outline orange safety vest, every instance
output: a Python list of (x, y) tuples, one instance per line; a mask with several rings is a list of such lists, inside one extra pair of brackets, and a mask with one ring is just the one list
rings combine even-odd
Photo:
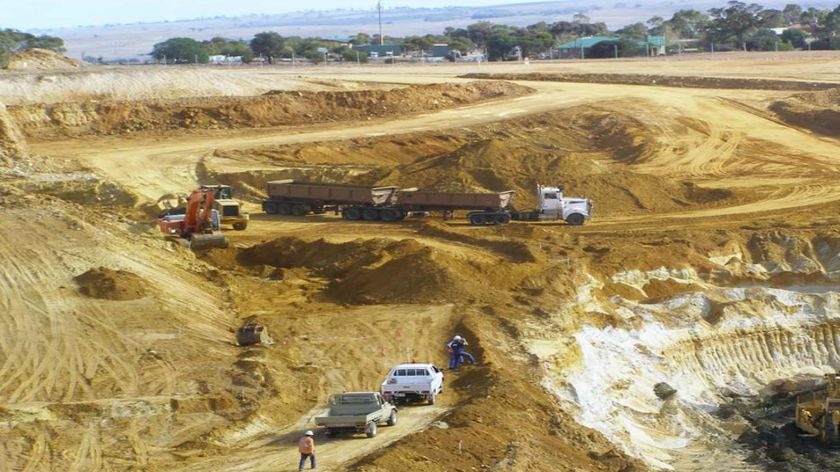
[(315, 449), (314, 439), (309, 436), (305, 436), (300, 439), (298, 444), (299, 446), (299, 452), (302, 454), (310, 454), (314, 453)]

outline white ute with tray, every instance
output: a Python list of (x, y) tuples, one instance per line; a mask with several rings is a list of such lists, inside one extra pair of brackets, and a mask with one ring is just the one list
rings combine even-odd
[(326, 428), (327, 434), (332, 435), (344, 433), (357, 433), (364, 432), (369, 439), (377, 434), (378, 425), (383, 423), (393, 427), (397, 421), (397, 410), (394, 405), (383, 399), (380, 393), (374, 392), (348, 392), (334, 395), (330, 399), (330, 407), (327, 416), (316, 417), (314, 421), (318, 426)]
[(435, 403), (437, 395), (443, 391), (443, 372), (433, 364), (427, 363), (399, 364), (392, 368), (381, 386), (382, 397), (395, 404), (402, 402), (426, 400), (430, 405)]

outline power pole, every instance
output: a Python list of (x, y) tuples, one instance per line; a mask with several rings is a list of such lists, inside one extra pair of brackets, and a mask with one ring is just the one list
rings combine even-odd
[(378, 13), (379, 29), (379, 43), (381, 47), (384, 43), (383, 31), (382, 26), (382, 3), (380, 0), (377, 4)]

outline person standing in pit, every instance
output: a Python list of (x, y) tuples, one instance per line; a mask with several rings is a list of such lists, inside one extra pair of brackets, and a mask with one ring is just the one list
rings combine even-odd
[(465, 351), (463, 349), (469, 344), (464, 338), (459, 335), (456, 335), (446, 344), (450, 355), (449, 364), (449, 369), (457, 369), (463, 361), (465, 357), (473, 364), (476, 362), (473, 356)]
[(311, 469), (315, 469), (316, 467), (314, 434), (313, 431), (309, 430), (299, 439), (298, 446), (300, 454), (299, 471), (303, 471), (307, 458), (309, 458)]

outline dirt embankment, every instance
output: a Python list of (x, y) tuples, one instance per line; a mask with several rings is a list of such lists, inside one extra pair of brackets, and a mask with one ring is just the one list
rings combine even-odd
[(257, 97), (198, 98), (171, 100), (117, 101), (92, 101), (13, 106), (8, 109), (26, 135), (42, 139), (63, 136), (106, 135), (142, 132), (171, 132), (178, 131), (268, 127), (298, 125), (349, 120), (363, 120), (393, 115), (438, 110), (504, 96), (509, 97), (531, 93), (529, 88), (505, 82), (476, 82), (464, 84), (440, 84), (411, 86), (390, 91), (380, 90), (324, 92), (292, 91), (272, 91)]
[(833, 137), (840, 135), (840, 88), (832, 88), (832, 89), (815, 92), (798, 94), (785, 99), (776, 101), (770, 105), (770, 110), (785, 122), (795, 126), (811, 130), (818, 133)]
[(537, 380), (543, 376), (539, 362), (527, 363), (513, 359), (522, 353), (507, 351), (504, 346), (521, 335), (518, 329), (529, 316), (487, 305), (479, 311), (471, 309), (457, 329), (480, 346), (482, 365), (463, 372), (447, 373), (451, 380), (448, 389), (465, 399), (435, 427), (410, 436), (352, 465), (349, 470), (361, 472), (380, 472), (401, 470), (409, 472), (491, 470), (594, 470), (616, 472), (630, 472), (648, 470), (641, 462), (628, 456), (598, 433), (579, 425), (550, 398)]
[[(493, 293), (520, 280), (516, 275), (516, 262), (534, 262), (534, 256), (518, 242), (492, 242), (472, 240), (478, 247), (460, 255), (438, 250), (412, 239), (393, 240), (387, 239), (360, 239), (338, 244), (321, 239), (312, 241), (295, 238), (279, 238), (272, 241), (242, 249), (214, 250), (203, 256), (208, 261), (226, 269), (245, 268), (252, 272), (293, 285), (301, 280), (316, 279), (324, 281), (324, 287), (310, 298), (326, 302), (344, 304), (405, 303), (455, 303), (466, 300), (480, 300), (488, 293)], [(501, 261), (508, 266), (504, 274), (494, 269)], [(480, 254), (489, 248), (490, 253)]]
[(81, 66), (80, 62), (66, 57), (53, 51), (44, 49), (34, 48), (13, 55), (10, 59), (6, 68), (10, 70), (51, 70), (58, 69), (77, 68)]
[(728, 204), (741, 197), (731, 190), (703, 188), (685, 176), (655, 174), (640, 169), (668, 148), (659, 139), (659, 135), (675, 133), (707, 141), (707, 135), (688, 128), (678, 121), (667, 123), (674, 129), (662, 132), (628, 113), (603, 106), (579, 106), (556, 112), (519, 118), (465, 130), (358, 139), (310, 146), (293, 145), (261, 148), (254, 150), (217, 152), (215, 156), (226, 160), (250, 159), (265, 163), (271, 170), (236, 172), (215, 172), (212, 159), (206, 165), (207, 176), (214, 180), (250, 190), (254, 198), (259, 198), (268, 180), (288, 178), (317, 181), (324, 180), (346, 183), (394, 185), (444, 191), (515, 191), (514, 207), (524, 210), (536, 206), (535, 185), (565, 185), (566, 196), (584, 196), (594, 201), (597, 214), (604, 215), (632, 212), (670, 211)]
[(698, 88), (727, 89), (778, 90), (805, 91), (824, 90), (840, 86), (840, 83), (813, 82), (782, 80), (715, 77), (678, 76), (643, 74), (607, 74), (585, 73), (471, 73), (459, 76), (463, 78), (500, 80), (548, 81), (611, 84)]
[(13, 117), (8, 112), (7, 108), (4, 104), (0, 103), (0, 164), (9, 165), (16, 160), (28, 157), (28, 147), (24, 136)]

